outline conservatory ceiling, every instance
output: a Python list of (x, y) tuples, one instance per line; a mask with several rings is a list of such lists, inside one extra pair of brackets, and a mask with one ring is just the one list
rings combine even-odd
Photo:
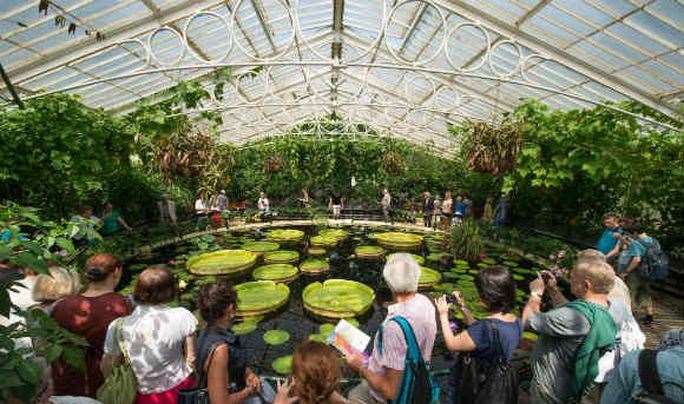
[[(317, 0), (235, 0), (231, 1), (173, 0), (1, 0), (0, 5), (0, 61), (22, 100), (54, 92), (78, 93), (86, 104), (119, 113), (130, 111), (141, 98), (151, 97), (183, 80), (208, 76), (218, 67), (230, 67), (236, 79), (223, 89), (223, 96), (204, 103), (199, 110), (221, 111), (224, 117), (222, 139), (239, 144), (286, 132), (299, 122), (336, 113), (353, 129), (362, 132), (361, 121), (383, 135), (401, 137), (446, 153), (458, 144), (446, 133), (447, 124), (465, 119), (488, 120), (512, 109), (527, 97), (539, 98), (554, 108), (569, 109), (628, 99), (634, 99), (673, 117), (682, 100), (684, 87), (684, 7), (678, 0)], [(11, 103), (11, 94), (3, 83), (0, 96)], [(41, 3), (48, 11), (39, 12)]]

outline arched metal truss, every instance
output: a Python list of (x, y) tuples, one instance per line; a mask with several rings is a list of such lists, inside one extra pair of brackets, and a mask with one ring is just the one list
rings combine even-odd
[[(445, 154), (458, 145), (446, 130), (448, 124), (464, 119), (485, 120), (515, 107), (523, 98), (539, 98), (559, 109), (603, 105), (631, 98), (673, 116), (684, 86), (683, 25), (684, 7), (661, 0), (617, 2), (596, 0), (511, 0), (506, 7), (492, 1), (422, 0), (247, 0), (225, 1), (131, 0), (112, 2), (93, 0), (60, 0), (70, 5), (59, 8), (94, 30), (98, 21), (107, 23), (111, 13), (131, 14), (127, 24), (113, 24), (107, 39), (100, 43), (87, 39), (37, 52), (38, 57), (9, 63), (9, 76), (25, 99), (63, 91), (80, 94), (87, 104), (118, 112), (129, 111), (138, 99), (150, 97), (184, 79), (200, 78), (220, 67), (230, 67), (237, 78), (224, 89), (221, 99), (214, 99), (188, 114), (221, 110), (225, 121), (220, 131), (224, 139), (238, 144), (285, 132), (297, 123), (333, 113), (341, 117), (353, 135), (358, 122), (366, 122), (377, 132), (398, 136)], [(35, 33), (23, 44), (14, 39), (19, 33), (36, 31), (46, 22), (37, 20), (22, 31), (2, 33), (0, 39), (27, 53), (55, 39), (50, 32)], [(18, 19), (29, 7), (18, 6), (7, 10), (0, 8), (0, 21)], [(79, 18), (88, 6), (97, 11)], [(0, 61), (13, 52), (0, 50)], [(668, 126), (643, 118), (654, 125)]]

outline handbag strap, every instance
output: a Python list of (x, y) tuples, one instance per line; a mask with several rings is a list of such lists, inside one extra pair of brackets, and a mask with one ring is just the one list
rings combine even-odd
[(125, 362), (130, 366), (131, 363), (130, 358), (124, 346), (123, 340), (122, 327), (122, 322), (125, 317), (121, 317), (116, 320), (115, 328), (116, 332), (116, 336), (119, 349), (123, 357)]
[(206, 382), (208, 372), (210, 367), (211, 367), (211, 363), (213, 359), (214, 353), (218, 347), (223, 344), (215, 344), (212, 348), (209, 354), (207, 364), (207, 369), (205, 372), (203, 364), (198, 371), (199, 375), (198, 386), (200, 388), (206, 388), (207, 380)]

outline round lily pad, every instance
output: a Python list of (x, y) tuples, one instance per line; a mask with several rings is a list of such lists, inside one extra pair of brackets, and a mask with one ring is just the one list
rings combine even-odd
[(330, 236), (317, 235), (310, 238), (310, 244), (315, 247), (320, 247), (329, 248), (333, 247), (337, 245), (339, 241), (337, 238)]
[(283, 356), (276, 359), (272, 362), (272, 366), (273, 370), (282, 375), (289, 375), (292, 371), (292, 355), (286, 355), (288, 356)]
[(327, 252), (326, 249), (322, 248), (314, 247), (312, 247), (307, 250), (308, 255), (313, 256), (322, 256), (326, 255)]
[(252, 242), (249, 242), (242, 245), (242, 249), (260, 254), (262, 253), (279, 250), (280, 246), (278, 243), (266, 241), (256, 241)]
[(270, 280), (276, 282), (280, 282), (287, 283), (295, 279), (299, 276), (299, 270), (294, 266), (290, 264), (271, 264), (256, 268), (252, 275), (255, 280)]
[(243, 283), (234, 287), (237, 294), (237, 316), (253, 316), (268, 313), (276, 310), (286, 304), (289, 297), (290, 290), (286, 285), (265, 280), (263, 281), (255, 281)]
[(384, 247), (397, 250), (411, 250), (418, 249), (421, 245), (423, 240), (422, 236), (416, 234), (399, 232), (385, 232), (377, 235), (377, 241)]
[(254, 316), (252, 317), (245, 317), (242, 322), (234, 324), (231, 328), (234, 334), (239, 335), (243, 335), (248, 334), (256, 330), (259, 322), (263, 318), (260, 316)]
[(299, 268), (302, 273), (309, 274), (317, 274), (329, 271), (330, 267), (329, 263), (323, 259), (316, 259), (310, 258), (301, 263)]
[(270, 345), (278, 345), (282, 344), (286, 342), (291, 338), (288, 332), (284, 330), (280, 330), (274, 329), (275, 330), (270, 330), (263, 334), (263, 338), (264, 342)]
[(508, 267), (517, 267), (519, 265), (518, 262), (513, 261), (509, 260), (506, 260), (505, 262), (504, 260), (502, 264)]
[(532, 341), (536, 341), (538, 338), (538, 334), (535, 333), (530, 331), (524, 331), (522, 335), (523, 339), (529, 340)]
[(350, 234), (348, 232), (342, 229), (330, 228), (332, 229), (325, 229), (320, 231), (318, 235), (325, 237), (329, 237), (334, 238), (338, 240), (338, 242), (343, 240), (347, 238)]
[(354, 281), (342, 279), (329, 279), (322, 283), (316, 282), (309, 284), (304, 290), (302, 294), (304, 306), (307, 310), (317, 315), (328, 318), (344, 318), (353, 317), (365, 313), (371, 306), (375, 298), (374, 290), (362, 283)]
[(266, 264), (287, 263), (291, 263), (295, 262), (299, 260), (299, 254), (297, 251), (285, 250), (278, 250), (280, 251), (275, 251), (264, 253), (264, 261)]
[(303, 239), (305, 234), (303, 231), (294, 229), (276, 229), (268, 232), (267, 237), (270, 240), (279, 243), (290, 243), (297, 242)]
[(439, 262), (443, 259), (449, 257), (449, 253), (432, 253), (427, 256), (427, 261), (430, 262), (435, 262), (435, 263)]
[(334, 330), (335, 329), (335, 325), (334, 324), (326, 323), (319, 326), (319, 333), (322, 335), (327, 335), (331, 334)]
[[(413, 258), (414, 258), (418, 265), (424, 265), (425, 261), (425, 260), (422, 256), (415, 254), (408, 254)], [(389, 254), (387, 257), (388, 260), (392, 259), (393, 256), (399, 253), (391, 253), (393, 254)]]
[(347, 318), (349, 319), (344, 319), (348, 322), (355, 327), (359, 327), (359, 321), (354, 318)]
[(518, 274), (513, 274), (512, 276), (513, 280), (518, 281), (522, 281), (526, 278), (522, 275)]
[(452, 280), (456, 280), (460, 278), (460, 274), (455, 272), (445, 272), (441, 274), (445, 279)]
[(491, 267), (492, 265), (489, 264), (484, 262), (481, 262), (477, 264), (477, 267), (482, 269)]
[(187, 262), (186, 266), (191, 273), (198, 275), (238, 275), (244, 273), (255, 264), (258, 256), (254, 252), (243, 250), (220, 250), (214, 252), (204, 253), (190, 258)]
[(486, 258), (481, 261), (483, 263), (485, 263), (491, 266), (496, 264), (496, 260), (495, 260), (492, 258)]
[(471, 265), (467, 261), (459, 259), (455, 260), (454, 261), (454, 265), (458, 267), (462, 267), (469, 268), (470, 266)]
[(366, 245), (362, 245), (355, 248), (354, 252), (357, 257), (363, 259), (377, 259), (381, 258), (384, 254), (385, 250), (381, 247), (377, 246)]
[(329, 335), (327, 334), (310, 334), (308, 337), (309, 340), (315, 341), (323, 343), (327, 343), (327, 340)]
[(432, 287), (441, 281), (441, 274), (437, 271), (430, 268), (425, 267), (421, 267), (421, 272), (419, 280), (419, 289), (426, 289)]

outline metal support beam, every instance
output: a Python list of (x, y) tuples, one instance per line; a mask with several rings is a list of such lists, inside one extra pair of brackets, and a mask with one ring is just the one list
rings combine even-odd
[(342, 42), (341, 42), (344, 26), (343, 22), (344, 10), (344, 0), (333, 0), (333, 22), (332, 26), (333, 34), (333, 40), (331, 52), (331, 58), (334, 59), (341, 60), (342, 56)]
[(3, 67), (0, 62), (0, 74), (3, 80), (11, 94), (14, 101), (20, 109), (24, 109), (24, 105), (22, 101), (16, 91), (13, 85)]
[(445, 9), (460, 15), (470, 20), (480, 21), (483, 26), (500, 34), (514, 39), (519, 43), (542, 55), (558, 62), (599, 83), (670, 116), (675, 115), (675, 111), (670, 106), (653, 96), (617, 77), (600, 70), (586, 61), (579, 58), (521, 30), (514, 26), (493, 16), (462, 0), (433, 0), (435, 4), (439, 4)]

